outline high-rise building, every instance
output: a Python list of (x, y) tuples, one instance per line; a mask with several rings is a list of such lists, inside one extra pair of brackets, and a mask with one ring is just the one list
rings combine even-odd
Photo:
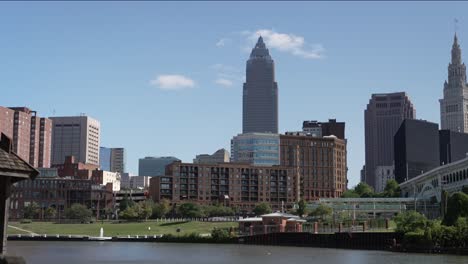
[(99, 121), (87, 116), (72, 116), (68, 117), (50, 117), (53, 121), (52, 156), (52, 164), (63, 164), (66, 156), (75, 156), (79, 162), (99, 165), (100, 127), (100, 123)]
[(300, 179), (300, 186), (298, 186), (301, 198), (307, 201), (322, 198), (339, 198), (347, 188), (347, 157), (346, 140), (339, 139), (335, 136), (314, 137), (303, 133), (287, 133), (284, 135), (280, 135), (280, 166), (295, 168), (298, 172)]
[(450, 163), (466, 158), (468, 155), (468, 133), (461, 133), (448, 130), (439, 130), (439, 141), (440, 159), (441, 165)]
[(165, 170), (166, 166), (176, 161), (180, 161), (178, 158), (174, 157), (146, 157), (142, 159), (139, 159), (139, 173), (138, 171), (139, 176), (160, 176), (165, 175)]
[(345, 122), (336, 122), (336, 119), (329, 119), (328, 122), (319, 122), (314, 120), (312, 121), (304, 121), (303, 124), (303, 131), (312, 136), (318, 137), (327, 136), (333, 135), (341, 139), (345, 139)]
[(99, 160), (100, 169), (107, 171), (110, 171), (111, 169), (111, 148), (104, 147), (100, 147)]
[(112, 148), (111, 151), (110, 165), (111, 165), (110, 171), (115, 172), (124, 173), (125, 171), (126, 157), (126, 153), (124, 148)]
[(389, 166), (393, 165), (394, 157), (393, 150), (394, 152), (393, 137), (404, 119), (412, 119), (416, 118), (416, 112), (410, 99), (405, 92), (396, 92), (398, 93), (373, 94), (368, 104), (364, 114), (365, 118), (365, 165), (366, 171), (365, 175), (367, 183), (375, 189), (376, 177), (375, 172), (377, 166)]
[(225, 163), (230, 161), (230, 152), (223, 148), (218, 150), (214, 153), (212, 155), (206, 154), (201, 154), (196, 156), (196, 157), (193, 161), (193, 163), (204, 164), (208, 164)]
[(12, 139), (13, 151), (22, 158), (30, 163), (33, 167), (42, 167), (46, 168), (50, 167), (51, 149), (51, 133), (52, 121), (49, 119), (37, 116), (36, 112), (26, 107), (9, 107), (11, 108), (0, 107), (0, 131)]
[(275, 73), (274, 62), (269, 53), (261, 36), (252, 51), (246, 66), (246, 81), (243, 86), (243, 133), (259, 132), (260, 133), (278, 133), (278, 86), (275, 80)]
[(279, 150), (280, 138), (278, 134), (268, 133), (246, 133), (235, 136), (231, 141), (231, 162), (244, 163), (255, 165), (264, 166), (279, 165), (280, 163)]
[(421, 174), (439, 166), (440, 162), (439, 151), (439, 135), (438, 124), (422, 120), (407, 119), (402, 122), (400, 127), (395, 134), (394, 139), (394, 154), (395, 180), (399, 183), (412, 179)]
[(464, 63), (462, 63), (461, 53), (461, 49), (458, 43), (457, 35), (455, 33), (451, 54), (451, 62), (448, 67), (448, 80), (445, 80), (443, 92), (443, 99), (440, 99), (441, 128), (457, 132), (468, 133), (468, 87), (466, 81), (466, 67)]
[(124, 148), (114, 148), (100, 147), (99, 160), (100, 164), (100, 168), (103, 170), (114, 172), (124, 173), (125, 171), (125, 163), (126, 157)]

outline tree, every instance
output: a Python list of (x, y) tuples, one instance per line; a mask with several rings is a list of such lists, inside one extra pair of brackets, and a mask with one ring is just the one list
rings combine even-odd
[(199, 205), (198, 204), (190, 203), (182, 203), (178, 208), (178, 214), (186, 218), (195, 218), (202, 217), (204, 216), (202, 211)]
[(138, 219), (139, 216), (137, 211), (135, 210), (136, 208), (135, 204), (134, 206), (128, 207), (124, 210), (119, 213), (119, 217), (126, 220), (134, 220)]
[(444, 217), (443, 224), (446, 225), (451, 226), (455, 224), (455, 223), (459, 217), (468, 217), (468, 195), (461, 192), (457, 192), (450, 197), (448, 198), (447, 207), (447, 211)]
[(37, 218), (37, 217), (39, 214), (39, 209), (40, 211), (38, 204), (35, 202), (31, 202), (33, 203), (29, 203), (24, 209), (24, 213), (23, 217), (27, 219), (32, 219)]
[(89, 222), (91, 219), (92, 211), (85, 206), (81, 204), (75, 203), (76, 204), (72, 204), (70, 208), (65, 209), (65, 214), (68, 219), (78, 220), (81, 222)]
[(152, 213), (152, 218), (161, 218), (167, 215), (171, 209), (169, 200), (165, 199), (163, 199), (157, 204), (153, 204)]
[(374, 191), (373, 188), (366, 183), (364, 182), (360, 182), (354, 189), (357, 194), (361, 197), (371, 197), (374, 195)]
[(56, 213), (57, 213), (56, 209), (53, 207), (48, 207), (45, 211), (45, 218), (48, 219), (52, 219), (56, 217)]
[(320, 219), (324, 220), (324, 219), (332, 214), (333, 210), (332, 208), (324, 204), (321, 204), (309, 214), (311, 216), (320, 217)]
[(139, 215), (139, 219), (144, 219), (145, 221), (152, 215), (153, 211), (153, 202), (151, 201), (143, 201), (145, 202), (140, 202), (138, 205), (140, 208), (139, 212), (138, 210)]
[(262, 203), (257, 204), (253, 211), (257, 216), (270, 213), (272, 212), (272, 210), (269, 204), (267, 203), (262, 202)]
[(344, 192), (343, 193), (341, 197), (342, 198), (359, 198), (360, 196), (356, 191), (352, 190), (348, 190)]
[(425, 229), (428, 224), (428, 222), (427, 218), (423, 215), (415, 211), (405, 211), (405, 212), (398, 214), (394, 219), (397, 225), (396, 230), (398, 232), (404, 233), (411, 232), (422, 233)]
[(128, 194), (125, 194), (124, 198), (122, 199), (120, 203), (119, 208), (120, 211), (124, 211), (127, 207), (131, 207), (135, 205), (135, 202), (131, 199), (129, 198)]
[(468, 195), (468, 185), (466, 185), (462, 187), (462, 192)]
[(297, 208), (296, 212), (299, 217), (301, 217), (306, 214), (307, 214), (306, 202), (302, 199), (301, 199), (298, 204), (298, 208)]
[(401, 191), (399, 185), (396, 180), (392, 179), (391, 179), (387, 181), (384, 191), (384, 196), (387, 197), (400, 197)]
[(234, 211), (232, 208), (220, 205), (220, 204), (216, 205), (211, 205), (203, 207), (204, 214), (209, 217), (224, 216), (229, 216), (234, 215)]

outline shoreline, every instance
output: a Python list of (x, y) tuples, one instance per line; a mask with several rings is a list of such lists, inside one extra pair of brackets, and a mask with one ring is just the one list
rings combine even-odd
[[(280, 243), (274, 243), (275, 241), (271, 240), (260, 242), (251, 239), (259, 236), (250, 236), (219, 239), (217, 240), (210, 237), (204, 237), (192, 238), (172, 236), (168, 237), (154, 235), (150, 236), (104, 237), (95, 237), (71, 235), (8, 235), (8, 241), (37, 241), (76, 242), (129, 242), (166, 243), (178, 243), (201, 244), (229, 244), (248, 245), (271, 246), (300, 247), (326, 248), (335, 249), (365, 250), (378, 251), (382, 251), (400, 253), (443, 255), (453, 255), (468, 256), (468, 248), (433, 248), (411, 247), (402, 247), (400, 244), (395, 247), (388, 246), (386, 247), (364, 247), (354, 246), (350, 247), (342, 246), (333, 246), (329, 244), (323, 244), (297, 243), (300, 241), (283, 241)], [(257, 243), (251, 243), (255, 241)]]

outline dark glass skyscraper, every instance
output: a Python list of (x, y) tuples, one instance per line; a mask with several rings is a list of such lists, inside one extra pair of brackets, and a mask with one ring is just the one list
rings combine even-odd
[(264, 133), (278, 133), (278, 87), (275, 79), (274, 62), (269, 53), (261, 36), (251, 53), (246, 68), (246, 81), (243, 87), (243, 133), (249, 133), (253, 132)]

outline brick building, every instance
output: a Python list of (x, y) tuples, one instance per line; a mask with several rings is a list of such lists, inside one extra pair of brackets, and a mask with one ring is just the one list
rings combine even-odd
[(42, 167), (46, 168), (50, 167), (51, 159), (51, 147), (52, 119), (38, 117), (36, 112), (26, 107), (12, 107), (8, 108), (4, 107), (0, 107), (0, 132), (13, 139), (13, 151), (25, 160), (35, 167)]
[(150, 180), (150, 195), (155, 202), (159, 202), (162, 199), (167, 199), (176, 204), (188, 201), (196, 202), (200, 204), (211, 204), (215, 202), (219, 202), (227, 206), (238, 207), (246, 211), (251, 211), (258, 202), (265, 202), (270, 204), (274, 210), (280, 210), (284, 201), (285, 208), (290, 207), (298, 201), (298, 185), (299, 179), (294, 168), (277, 166), (266, 167), (235, 163), (205, 164), (198, 164), (175, 162), (166, 167), (166, 171), (165, 176), (153, 177)]
[(46, 218), (45, 211), (47, 208), (52, 207), (56, 209), (56, 214), (55, 218), (65, 218), (64, 214), (65, 210), (75, 203), (81, 204), (91, 208), (95, 217), (102, 216), (105, 214), (105, 209), (114, 207), (112, 184), (100, 185), (94, 184), (91, 180), (63, 178), (38, 177), (33, 181), (29, 180), (20, 182), (13, 186), (10, 201), (10, 219), (22, 219), (24, 214), (25, 207), (34, 202), (39, 206), (39, 213), (38, 218), (42, 219)]
[(286, 133), (286, 135), (280, 135), (280, 166), (294, 168), (297, 170), (300, 178), (300, 193), (298, 197), (308, 200), (315, 200), (319, 198), (330, 198), (340, 197), (343, 192), (347, 189), (347, 157), (346, 140), (339, 139), (335, 136), (328, 136), (320, 137), (308, 136), (304, 133)]
[(68, 176), (77, 177), (83, 179), (90, 179), (92, 175), (92, 171), (95, 170), (99, 169), (99, 166), (94, 164), (87, 164), (77, 161), (76, 160), (74, 156), (67, 156), (64, 163), (62, 164), (58, 164), (52, 165), (53, 168), (57, 168), (58, 176), (60, 177), (64, 177)]

